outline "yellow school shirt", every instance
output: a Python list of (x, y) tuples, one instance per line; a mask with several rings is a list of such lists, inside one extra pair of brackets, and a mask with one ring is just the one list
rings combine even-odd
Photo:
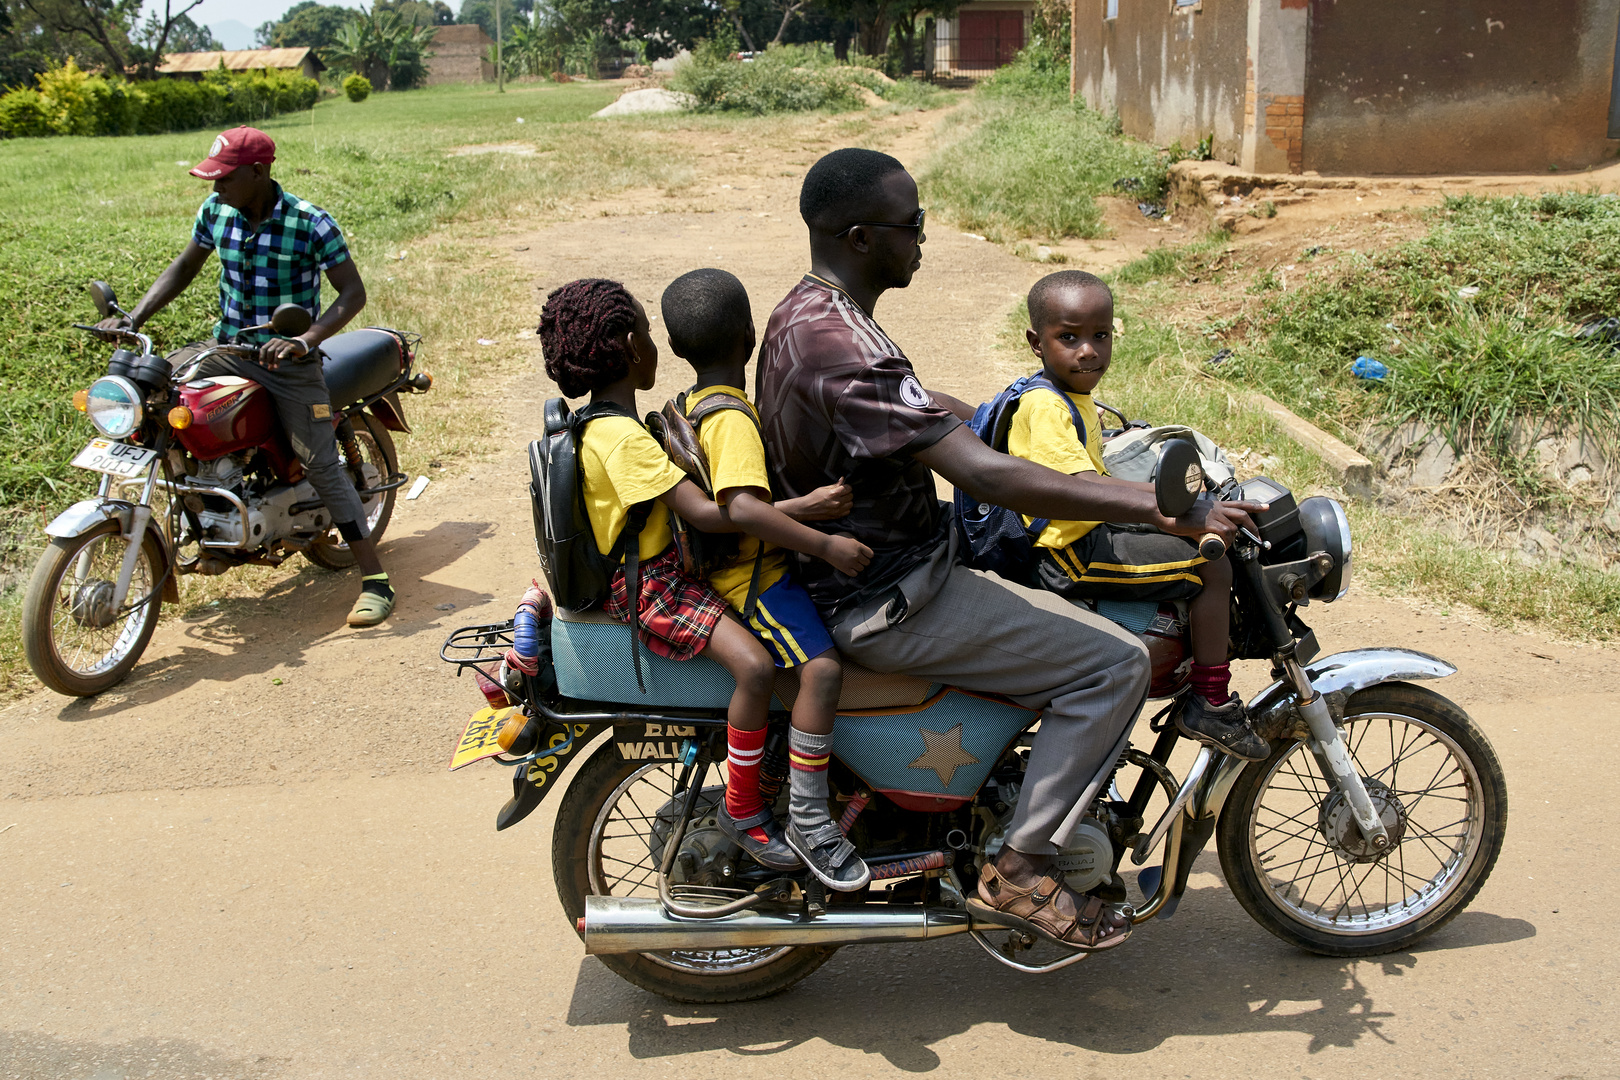
[[(607, 555), (626, 524), (630, 506), (662, 496), (686, 477), (640, 423), (626, 416), (604, 416), (586, 424), (579, 447), (584, 483), (584, 499), (597, 547)], [(663, 503), (654, 504), (639, 538), (640, 559), (646, 561), (656, 557), (672, 544), (673, 537), (669, 510)]]
[[(710, 475), (717, 498), (732, 490), (747, 488), (770, 490), (764, 447), (754, 421), (736, 409), (723, 409), (707, 415), (698, 431), (699, 442), (709, 463)], [(785, 556), (779, 548), (746, 534), (740, 534), (738, 560), (710, 575), (709, 583), (735, 611), (742, 611), (746, 604), (756, 556), (763, 543), (765, 554), (761, 569), (759, 592), (763, 593), (778, 582), (786, 572)], [(716, 393), (724, 393), (749, 404), (749, 412), (757, 418), (744, 392), (736, 387), (712, 386), (688, 394), (687, 415), (704, 399)]]
[[(1071, 475), (1087, 471), (1108, 475), (1101, 458), (1102, 436), (1096, 408), (1089, 394), (1068, 394), (1075, 404), (1086, 430), (1083, 447), (1067, 406), (1051, 391), (1036, 387), (1023, 395), (1008, 432), (1008, 453)], [(1037, 546), (1053, 549), (1062, 549), (1076, 542), (1101, 522), (1052, 520), (1036, 540)], [(1026, 527), (1033, 520), (1025, 516)]]

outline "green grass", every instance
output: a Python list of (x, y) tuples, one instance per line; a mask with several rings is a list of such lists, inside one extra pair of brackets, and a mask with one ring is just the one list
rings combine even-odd
[[(1344, 253), (1319, 261), (1302, 286), (1280, 292), (1275, 274), (1256, 279), (1253, 295), (1259, 298), (1239, 329), (1237, 355), (1222, 374), (1258, 388), (1351, 439), (1367, 425), (1419, 420), (1491, 454), (1504, 472), (1535, 486), (1519, 464), (1526, 444), (1523, 423), (1583, 427), (1611, 449), (1617, 445), (1614, 418), (1620, 411), (1620, 360), (1573, 338), (1572, 331), (1586, 320), (1620, 313), (1620, 200), (1594, 194), (1562, 193), (1509, 199), (1451, 198), (1429, 215), (1427, 235), (1376, 254)], [(1392, 376), (1382, 384), (1355, 380), (1349, 367), (1358, 355), (1372, 355), (1389, 365)]]
[(1067, 67), (1032, 48), (980, 88), (967, 105), (949, 118), (939, 147), (919, 179), (930, 211), (1000, 243), (1026, 238), (1098, 237), (1105, 231), (1096, 196), (1112, 191), (1117, 180), (1136, 178), (1135, 198), (1158, 199), (1164, 190), (1166, 159), (1154, 148), (1119, 135), (1117, 122), (1068, 98)]

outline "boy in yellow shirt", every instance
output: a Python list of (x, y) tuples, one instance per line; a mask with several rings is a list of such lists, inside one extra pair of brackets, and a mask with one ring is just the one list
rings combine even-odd
[[(1051, 520), (1034, 541), (1038, 554), (1038, 577), (1043, 587), (1069, 599), (1136, 601), (1188, 600), (1193, 655), (1192, 694), (1176, 720), (1184, 734), (1255, 761), (1269, 755), (1269, 745), (1249, 727), (1243, 701), (1229, 690), (1228, 636), (1232, 568), (1226, 557), (1211, 563), (1199, 556), (1192, 540), (1154, 531), (1102, 522)], [(1038, 386), (1022, 395), (1008, 431), (1008, 452), (1071, 475), (1091, 470), (1112, 483), (1132, 483), (1108, 477), (1103, 461), (1101, 428), (1091, 395), (1110, 365), (1113, 330), (1113, 296), (1103, 280), (1082, 271), (1062, 271), (1040, 279), (1027, 295), (1031, 325), (1025, 336), (1054, 389)]]
[[(739, 279), (720, 269), (699, 269), (679, 277), (664, 291), (660, 307), (673, 351), (691, 364), (697, 378), (683, 399), (708, 463), (716, 507), (743, 533), (737, 557), (711, 575), (708, 581), (773, 656), (777, 668), (799, 668), (800, 682), (789, 735), (790, 811), (784, 840), (822, 882), (836, 891), (855, 891), (869, 882), (868, 869), (829, 815), (827, 773), (842, 672), (838, 654), (808, 593), (788, 574), (783, 548), (821, 558), (852, 578), (868, 565), (871, 549), (847, 537), (834, 537), (799, 524), (807, 520), (833, 520), (849, 513), (852, 491), (844, 482), (820, 488), (805, 497), (774, 504), (758, 417), (744, 390), (746, 367), (757, 343), (748, 297)], [(775, 825), (757, 787), (765, 736), (763, 715), (757, 728), (731, 725), (726, 804), (717, 821), (723, 831), (746, 849), (750, 830)]]
[[(567, 397), (592, 396), (578, 447), (584, 500), (598, 549), (621, 566), (614, 576), (604, 610), (613, 617), (635, 623), (646, 646), (663, 657), (683, 661), (704, 653), (722, 665), (737, 682), (727, 710), (730, 731), (763, 732), (774, 685), (774, 666), (768, 653), (708, 583), (685, 577), (673, 539), (671, 509), (690, 525), (712, 532), (738, 532), (738, 526), (676, 467), (638, 418), (635, 394), (654, 385), (658, 357), (644, 309), (619, 282), (582, 278), (548, 295), (539, 329), (547, 372)], [(742, 847), (764, 865), (783, 870), (799, 869), (800, 860), (781, 838), (780, 829), (763, 828), (743, 834)], [(849, 538), (817, 535), (823, 542), (815, 553), (853, 574), (870, 558), (870, 550)], [(637, 560), (624, 558), (634, 535)], [(754, 759), (755, 796), (757, 800), (758, 755)]]

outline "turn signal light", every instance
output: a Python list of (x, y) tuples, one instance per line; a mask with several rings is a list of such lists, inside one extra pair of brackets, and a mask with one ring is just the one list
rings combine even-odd
[(541, 725), (534, 719), (526, 717), (521, 710), (515, 709), (505, 722), (497, 736), (497, 741), (504, 751), (515, 756), (524, 756), (533, 751), (538, 745)]
[(433, 383), (433, 378), (431, 374), (427, 372), (420, 372), (413, 376), (410, 381), (411, 388), (417, 392), (425, 392), (429, 390)]
[(178, 406), (170, 410), (167, 416), (168, 422), (173, 430), (183, 430), (190, 427), (194, 421), (194, 415), (188, 407)]
[(83, 412), (87, 412), (88, 395), (89, 392), (87, 388), (83, 388), (74, 392), (72, 399), (72, 405), (78, 411)]

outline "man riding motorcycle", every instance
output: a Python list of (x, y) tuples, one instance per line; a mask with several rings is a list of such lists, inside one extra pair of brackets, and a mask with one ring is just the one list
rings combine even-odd
[[(213, 251), (220, 255), (220, 315), (214, 337), (223, 342), (247, 327), (268, 324), (275, 307), (292, 302), (315, 317), (308, 331), (296, 338), (269, 337), (261, 341), (256, 362), (228, 356), (210, 357), (197, 375), (236, 375), (260, 384), (270, 393), (293, 449), (363, 573), (362, 591), (346, 620), (351, 627), (379, 625), (394, 610), (396, 598), (367, 527), (362, 501), (340, 462), (334, 440), (331, 403), (323, 375), (318, 345), (348, 324), (366, 304), (366, 290), (339, 227), (325, 211), (284, 191), (270, 176), (276, 146), (266, 133), (244, 126), (218, 135), (207, 158), (189, 171), (195, 176), (213, 181), (213, 194), (201, 205), (190, 240), (128, 316), (111, 316), (97, 325), (102, 330), (136, 330), (191, 285)], [(183, 348), (169, 358), (176, 368), (216, 342), (207, 340)], [(339, 295), (323, 313), (319, 299), (322, 271)]]
[(873, 151), (848, 149), (828, 154), (809, 170), (801, 195), (801, 213), (810, 231), (811, 271), (778, 306), (766, 327), (758, 374), (760, 413), (777, 496), (790, 499), (847, 476), (855, 506), (848, 517), (811, 526), (860, 539), (876, 552), (870, 567), (854, 580), (806, 559), (798, 570), (843, 655), (876, 671), (916, 675), (967, 689), (998, 693), (1043, 712), (1017, 810), (1001, 853), (982, 873), (974, 917), (1036, 931), (1071, 948), (1100, 949), (1120, 944), (1129, 933), (1129, 920), (1096, 897), (1076, 895), (1050, 866), (1058, 847), (1054, 834), (1142, 705), (1150, 678), (1146, 652), (1135, 636), (1085, 608), (959, 565), (948, 510), (935, 499), (932, 471), (979, 499), (1038, 517), (1146, 523), (1179, 535), (1217, 534), (1229, 543), (1260, 503), (1203, 501), (1174, 521), (1158, 513), (1153, 493), (1096, 483), (1091, 474), (1068, 475), (991, 450), (962, 423), (966, 405), (921, 387), (905, 355), (871, 318), (876, 301), (887, 289), (907, 287), (920, 263), (924, 221), (915, 183), (898, 160)]

